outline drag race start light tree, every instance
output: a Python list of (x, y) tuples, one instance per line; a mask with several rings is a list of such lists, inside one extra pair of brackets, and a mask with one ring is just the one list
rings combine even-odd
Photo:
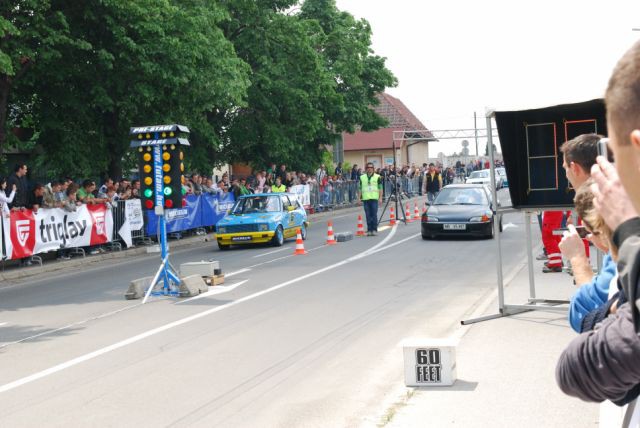
[[(159, 269), (149, 287), (142, 303), (145, 303), (150, 294), (179, 295), (178, 290), (174, 287), (179, 285), (181, 281), (169, 261), (169, 255), (167, 241), (165, 210), (186, 207), (185, 193), (182, 188), (184, 167), (182, 146), (189, 146), (188, 137), (189, 129), (182, 125), (173, 124), (130, 128), (130, 135), (134, 138), (129, 145), (138, 152), (139, 167), (141, 184), (141, 196), (143, 208), (154, 211), (159, 219), (159, 239), (162, 262)], [(163, 292), (152, 292), (155, 286), (161, 279), (164, 283)]]
[[(161, 160), (161, 174), (157, 174), (154, 167), (154, 147), (150, 144), (137, 146), (138, 158), (142, 205), (144, 209), (152, 210), (157, 204), (156, 192), (162, 192), (164, 209), (180, 208), (186, 206), (185, 191), (182, 187), (185, 181), (184, 174), (184, 153), (181, 147), (187, 139), (177, 138), (176, 131), (159, 131), (154, 133), (148, 132), (135, 133), (137, 140), (131, 143), (146, 142), (158, 142), (161, 146), (160, 156)], [(169, 125), (168, 127), (182, 127), (179, 125)], [(157, 133), (160, 139), (153, 139)], [(145, 127), (144, 129), (159, 128), (157, 127)]]

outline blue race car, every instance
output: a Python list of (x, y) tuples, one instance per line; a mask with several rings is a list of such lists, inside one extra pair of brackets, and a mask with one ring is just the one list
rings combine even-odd
[(282, 246), (286, 238), (295, 237), (297, 229), (301, 230), (302, 238), (306, 240), (308, 223), (306, 212), (294, 194), (288, 193), (267, 193), (263, 194), (254, 194), (241, 196), (226, 216), (216, 224), (216, 238), (220, 250), (227, 250), (232, 245), (239, 245), (271, 242), (275, 246)]

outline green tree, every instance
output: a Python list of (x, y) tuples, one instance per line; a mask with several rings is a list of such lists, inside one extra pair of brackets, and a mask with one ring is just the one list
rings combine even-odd
[(14, 0), (0, 2), (0, 155), (2, 155), (11, 134), (7, 131), (14, 126), (30, 125), (31, 111), (33, 100), (33, 93), (25, 97), (15, 96), (17, 92), (34, 65), (60, 55), (59, 48), (63, 46), (76, 45), (77, 41), (69, 37), (68, 27), (64, 15), (52, 10), (50, 0)]
[[(371, 47), (371, 27), (365, 19), (357, 20), (349, 13), (338, 10), (335, 0), (306, 0), (302, 7), (300, 18), (318, 22), (320, 33), (314, 38), (319, 43), (315, 48), (322, 53), (324, 69), (335, 83), (335, 94), (330, 103), (321, 104), (327, 127), (332, 133), (353, 132), (359, 128), (364, 131), (371, 131), (386, 125), (386, 121), (369, 107), (380, 104), (375, 96), (389, 87), (397, 86), (397, 80), (385, 65), (385, 58), (373, 54)], [(330, 135), (326, 134), (322, 137), (334, 138)]]
[(72, 35), (84, 41), (84, 45), (68, 47), (61, 56), (39, 64), (32, 74), (32, 89), (39, 96), (36, 108), (44, 153), (41, 163), (59, 172), (70, 171), (84, 175), (104, 171), (114, 177), (121, 177), (126, 160), (133, 156), (129, 148), (128, 128), (134, 126), (178, 122), (188, 126), (194, 131), (193, 152), (187, 159), (192, 159), (194, 164), (203, 163), (201, 154), (217, 144), (215, 133), (207, 121), (206, 114), (218, 106), (241, 105), (248, 83), (245, 66), (236, 56), (232, 47), (216, 25), (225, 15), (214, 0), (138, 0), (134, 2), (119, 0), (90, 0), (80, 3), (73, 0), (62, 0), (55, 4), (66, 18)]
[(295, 1), (253, 0), (229, 0), (224, 3), (231, 19), (221, 24), (226, 36), (233, 43), (237, 53), (252, 69), (251, 80), (246, 107), (222, 112), (216, 116), (218, 129), (224, 129), (224, 155), (230, 161), (248, 161), (256, 166), (264, 165), (270, 161), (284, 162), (299, 170), (315, 170), (320, 161), (325, 146), (330, 145), (343, 130), (352, 132), (356, 129), (372, 130), (386, 123), (369, 107), (377, 103), (376, 94), (396, 84), (395, 77), (384, 67), (384, 59), (370, 54), (370, 28), (366, 21), (356, 21), (349, 13), (339, 12), (333, 2), (306, 1), (298, 15), (284, 14), (283, 10), (295, 4)]

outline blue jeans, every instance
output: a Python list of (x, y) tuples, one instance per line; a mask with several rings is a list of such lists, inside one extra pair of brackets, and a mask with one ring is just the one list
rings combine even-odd
[(378, 203), (378, 199), (372, 200), (364, 200), (363, 203), (366, 219), (367, 227), (367, 231), (370, 232), (377, 231), (377, 225), (378, 221), (377, 219)]
[(427, 198), (429, 203), (433, 203), (433, 202), (438, 194), (440, 192), (428, 192), (427, 194), (428, 198)]

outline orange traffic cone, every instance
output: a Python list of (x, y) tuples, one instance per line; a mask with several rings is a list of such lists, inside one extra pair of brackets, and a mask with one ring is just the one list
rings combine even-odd
[(327, 239), (326, 244), (329, 245), (333, 245), (337, 244), (337, 243), (335, 239), (333, 231), (332, 222), (330, 221), (329, 220), (328, 225)]
[(306, 255), (307, 253), (304, 248), (304, 246), (300, 229), (297, 229), (296, 246), (294, 253), (294, 255)]
[(362, 215), (359, 215), (358, 218), (358, 224), (357, 229), (356, 236), (365, 236), (365, 233), (363, 225)]
[(420, 220), (420, 216), (419, 209), (417, 203), (418, 202), (415, 202), (414, 207), (414, 215), (413, 219), (416, 220)]
[(394, 211), (394, 207), (390, 207), (390, 224), (391, 226), (395, 226), (396, 224), (395, 214)]
[(410, 207), (409, 202), (406, 203), (405, 218), (407, 223), (412, 222), (411, 214), (410, 211)]

